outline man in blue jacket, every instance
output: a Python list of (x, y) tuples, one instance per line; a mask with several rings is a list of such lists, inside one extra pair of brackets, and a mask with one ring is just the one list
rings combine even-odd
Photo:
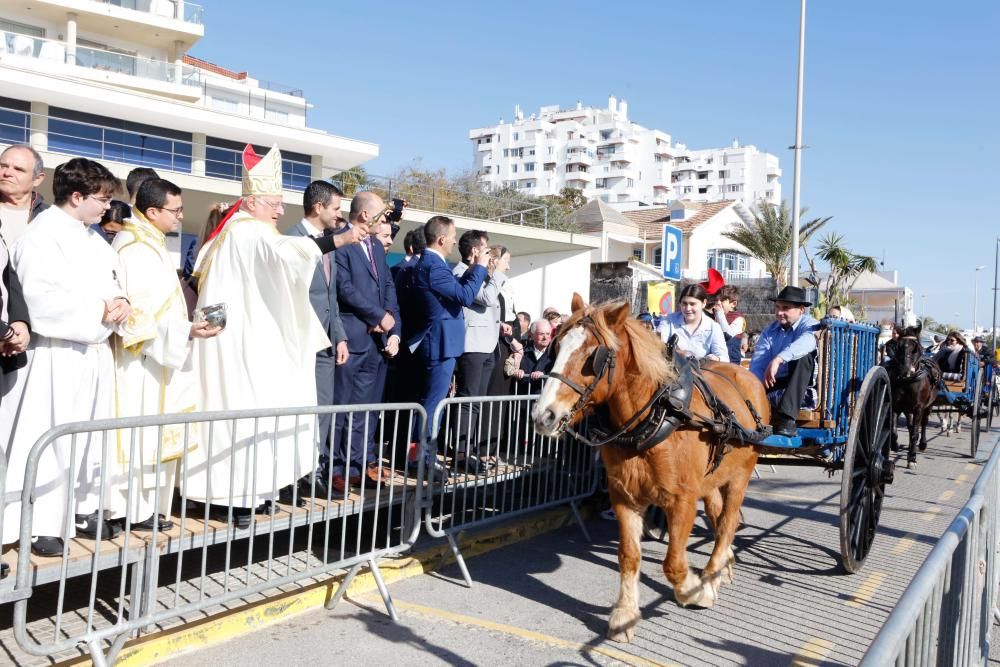
[[(444, 216), (433, 216), (424, 226), (426, 246), (413, 272), (413, 294), (417, 299), (417, 322), (405, 344), (415, 354), (416, 367), (421, 368), (424, 382), (420, 403), (424, 408), (430, 421), (428, 430), (429, 442), (435, 442), (438, 426), (433, 416), (437, 405), (447, 396), (457, 358), (463, 354), (465, 345), (465, 332), (463, 308), (471, 305), (487, 277), (487, 267), (490, 257), (489, 253), (482, 253), (461, 277), (453, 275), (446, 260), (456, 243), (456, 232), (453, 220)], [(447, 478), (447, 469), (435, 466), (435, 474)], [(424, 463), (432, 464), (430, 446)]]

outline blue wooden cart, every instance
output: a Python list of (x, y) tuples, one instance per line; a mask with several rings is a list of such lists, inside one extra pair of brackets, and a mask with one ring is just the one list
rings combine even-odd
[(893, 480), (894, 464), (890, 456), (891, 436), (895, 428), (891, 406), (890, 376), (878, 362), (878, 328), (870, 325), (849, 323), (839, 320), (824, 320), (818, 332), (816, 409), (799, 411), (798, 434), (793, 438), (771, 435), (758, 444), (759, 464), (819, 466), (831, 472), (841, 470), (840, 525), (841, 559), (844, 569), (851, 573), (859, 571), (872, 546), (881, 513), (885, 488)]
[(992, 387), (992, 379), (987, 384), (987, 372), (992, 378), (992, 366), (986, 371), (981, 365), (979, 355), (971, 350), (964, 350), (962, 360), (960, 378), (951, 378), (945, 379), (936, 399), (933, 410), (941, 418), (966, 416), (970, 417), (970, 456), (975, 457), (978, 451), (983, 419), (988, 417), (992, 407), (985, 409), (990, 397), (984, 394), (984, 390)]

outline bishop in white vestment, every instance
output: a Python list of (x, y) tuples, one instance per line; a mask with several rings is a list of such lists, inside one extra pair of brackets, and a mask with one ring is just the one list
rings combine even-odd
[[(18, 539), (21, 507), (20, 500), (29, 453), (42, 434), (58, 424), (112, 418), (113, 412), (115, 369), (108, 337), (131, 312), (120, 284), (118, 257), (101, 236), (89, 228), (109, 205), (118, 183), (106, 167), (79, 157), (56, 168), (54, 189), (57, 193), (55, 205), (38, 215), (12, 248), (12, 262), (20, 280), (33, 327), (33, 354), (26, 368), (24, 390), (17, 405), (5, 405), (5, 417), (0, 425), (0, 443), (7, 456), (6, 503), (2, 539), (5, 544)], [(75, 537), (78, 528), (88, 534), (96, 528), (98, 507), (110, 510), (110, 482), (101, 461), (114, 461), (113, 437), (97, 433), (61, 437), (41, 451), (33, 486), (35, 497), (32, 534), (44, 542), (35, 552), (50, 555), (61, 552), (61, 537)], [(98, 190), (87, 194), (76, 190), (61, 197), (58, 193), (85, 182)], [(102, 536), (112, 537), (112, 526), (105, 521)], [(102, 481), (106, 496), (101, 501)]]
[[(118, 376), (116, 407), (119, 417), (194, 412), (198, 403), (197, 388), (190, 363), (191, 339), (215, 336), (221, 330), (204, 322), (191, 325), (177, 273), (177, 263), (169, 253), (165, 233), (179, 228), (183, 215), (181, 191), (176, 185), (161, 179), (149, 179), (138, 190), (132, 217), (114, 239), (112, 246), (117, 252), (123, 273), (124, 287), (133, 310), (132, 315), (113, 339)], [(135, 530), (151, 530), (159, 514), (159, 530), (169, 529), (168, 518), (177, 475), (185, 449), (191, 451), (199, 446), (200, 431), (198, 422), (119, 430), (116, 442), (116, 454), (122, 477), (116, 485), (120, 495), (114, 500), (125, 505)], [(127, 499), (129, 492), (129, 475), (131, 479), (131, 498)]]
[[(309, 286), (321, 258), (320, 240), (280, 235), (276, 226), (282, 210), (281, 156), (276, 146), (261, 160), (248, 145), (244, 155), (243, 197), (238, 210), (221, 225), (199, 254), (196, 276), (199, 282), (198, 308), (223, 302), (227, 308), (226, 334), (212, 339), (194, 341), (193, 362), (198, 378), (203, 410), (222, 410), (316, 406), (317, 402), (314, 372), (315, 354), (331, 345), (309, 301)], [(315, 416), (268, 418), (243, 420), (214, 422), (211, 439), (188, 454), (189, 477), (186, 492), (188, 498), (219, 505), (250, 509), (277, 497), (278, 491), (315, 469), (318, 454)]]

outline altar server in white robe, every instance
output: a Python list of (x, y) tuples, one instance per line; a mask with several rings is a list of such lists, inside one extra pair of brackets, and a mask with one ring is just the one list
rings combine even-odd
[[(315, 354), (331, 345), (309, 301), (309, 286), (323, 253), (334, 250), (333, 237), (293, 237), (280, 234), (276, 225), (283, 211), (281, 157), (276, 146), (260, 159), (248, 145), (243, 156), (243, 197), (215, 231), (200, 252), (196, 272), (199, 288), (198, 308), (223, 303), (228, 307), (226, 335), (194, 342), (193, 361), (205, 410), (220, 410), (314, 406), (317, 402), (314, 372)], [(316, 468), (318, 434), (313, 417), (260, 418), (256, 433), (253, 419), (239, 420), (233, 434), (231, 421), (214, 422), (212, 440), (188, 454), (187, 498), (233, 509), (237, 527), (250, 525), (252, 509), (265, 501), (277, 499), (280, 490)]]
[[(167, 180), (155, 178), (144, 181), (135, 196), (133, 216), (116, 236), (112, 245), (119, 255), (126, 294), (132, 307), (132, 315), (113, 339), (118, 376), (116, 407), (119, 417), (194, 412), (197, 406), (197, 389), (190, 361), (191, 340), (216, 336), (223, 329), (205, 322), (191, 323), (177, 273), (177, 266), (166, 245), (166, 234), (179, 230), (183, 216), (182, 190)], [(197, 448), (201, 441), (199, 423), (190, 423), (121, 430), (117, 433), (116, 452), (122, 478), (116, 481), (115, 505), (126, 505), (133, 531), (168, 530), (173, 526), (169, 518), (173, 492), (184, 451)], [(128, 476), (132, 476), (130, 493)]]
[[(117, 254), (90, 225), (99, 221), (121, 184), (104, 165), (80, 157), (56, 167), (53, 183), (54, 205), (36, 217), (12, 248), (12, 259), (32, 321), (34, 350), (29, 366), (22, 370), (26, 375), (23, 394), (0, 422), (0, 438), (8, 458), (3, 543), (18, 539), (21, 493), (29, 451), (44, 432), (58, 424), (113, 417), (115, 369), (109, 337), (132, 313), (119, 281), (120, 273)], [(32, 529), (32, 549), (39, 555), (60, 555), (64, 537), (78, 536), (111, 538), (121, 530), (109, 521), (111, 485), (104, 462), (114, 462), (113, 438), (99, 433), (62, 437), (44, 449), (38, 461)], [(75, 516), (67, 516), (67, 503)], [(102, 504), (106, 514), (97, 516)]]

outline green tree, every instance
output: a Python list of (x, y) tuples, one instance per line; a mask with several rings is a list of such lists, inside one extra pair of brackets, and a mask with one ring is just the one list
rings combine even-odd
[(338, 186), (344, 193), (345, 197), (351, 198), (357, 191), (367, 189), (370, 180), (367, 172), (363, 166), (358, 165), (349, 169), (342, 171), (330, 179), (332, 183)]
[(845, 246), (843, 235), (830, 232), (818, 242), (816, 257), (828, 265), (828, 273), (823, 291), (823, 296), (827, 304), (842, 303), (847, 303), (849, 299), (849, 293), (862, 274), (876, 271), (878, 262), (874, 257), (855, 253)]
[(556, 203), (565, 207), (572, 211), (578, 209), (587, 204), (587, 199), (583, 194), (583, 190), (569, 187), (565, 187), (560, 190), (559, 194), (555, 199)]
[[(753, 218), (752, 222), (742, 221), (729, 230), (723, 233), (723, 236), (743, 246), (749, 254), (762, 262), (780, 289), (787, 283), (787, 270), (792, 250), (792, 219), (786, 200), (779, 206), (762, 201), (751, 211)], [(804, 247), (812, 235), (830, 220), (832, 216), (800, 222), (808, 209), (802, 208), (800, 214), (799, 248)]]

